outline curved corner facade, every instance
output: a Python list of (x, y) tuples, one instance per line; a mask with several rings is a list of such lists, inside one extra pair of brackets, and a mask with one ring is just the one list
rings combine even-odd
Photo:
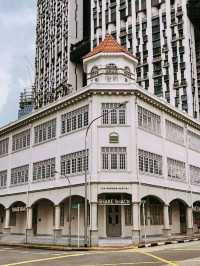
[[(115, 89), (111, 83), (103, 86), (97, 83), (93, 83), (78, 93), (44, 109), (36, 112), (1, 129), (0, 134), (0, 223), (1, 241), (24, 242), (26, 238), (30, 242), (50, 242), (65, 243), (70, 239), (75, 243), (79, 237), (83, 242), (84, 228), (84, 167), (87, 166), (88, 194), (88, 241), (93, 245), (100, 245), (111, 239), (125, 243), (136, 243), (143, 240), (145, 235), (149, 238), (168, 236), (176, 234), (194, 234), (198, 232), (200, 221), (199, 209), (200, 203), (200, 130), (199, 123), (182, 113), (174, 109), (164, 102), (138, 88), (136, 84), (115, 84)], [(100, 120), (96, 121), (89, 132), (86, 151), (84, 141), (85, 131), (89, 121), (103, 113), (108, 113)], [(109, 113), (109, 110), (123, 102), (128, 102), (115, 111)], [(69, 218), (69, 198), (71, 194), (71, 213)], [(71, 227), (69, 236), (69, 222)]]

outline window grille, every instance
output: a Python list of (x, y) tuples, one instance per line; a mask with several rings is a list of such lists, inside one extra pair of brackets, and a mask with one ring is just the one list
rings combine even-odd
[[(153, 225), (163, 225), (163, 204), (154, 202), (150, 202), (150, 203), (147, 202), (144, 207), (145, 217), (145, 223), (147, 226), (148, 222), (148, 217), (150, 220), (150, 224)], [(141, 225), (144, 225), (144, 218), (142, 214), (140, 217)], [(141, 206), (141, 213), (143, 213), (143, 206)]]
[(161, 119), (159, 115), (155, 114), (148, 110), (140, 106), (138, 106), (138, 125), (139, 127), (148, 131), (152, 133), (154, 133), (158, 135), (161, 135)]
[(116, 124), (122, 125), (126, 124), (126, 107), (127, 106), (123, 105), (119, 108), (118, 108), (120, 104), (118, 103), (103, 103), (102, 106), (102, 124), (105, 125), (118, 125)]
[(55, 177), (55, 158), (53, 158), (46, 160), (37, 162), (33, 164), (33, 181), (35, 181), (46, 180), (51, 179)]
[(35, 127), (34, 129), (35, 137), (34, 143), (36, 144), (45, 142), (46, 141), (50, 140), (56, 137), (56, 119), (52, 119), (54, 120), (51, 120)]
[(0, 156), (3, 156), (8, 154), (9, 140), (9, 138), (7, 138), (0, 141)]
[[(62, 176), (74, 174), (82, 174), (85, 170), (85, 166), (88, 171), (88, 149), (86, 153), (84, 149), (83, 151), (81, 151), (65, 155), (61, 156), (61, 172)], [(86, 162), (86, 167), (85, 165)]]
[(77, 131), (75, 130), (79, 129), (83, 128), (87, 126), (89, 121), (89, 106), (87, 105), (67, 113), (61, 116), (61, 134), (63, 134), (68, 133), (72, 131)]
[(94, 81), (98, 81), (98, 76), (99, 72), (98, 67), (94, 66), (91, 71), (90, 78), (96, 80)]
[(196, 185), (200, 185), (200, 168), (195, 166), (190, 165), (190, 176), (191, 184)]
[(153, 203), (149, 205), (150, 209), (150, 221), (151, 225), (162, 225), (163, 223), (163, 205), (159, 203), (155, 204), (157, 203)]
[(118, 73), (117, 66), (114, 64), (109, 64), (107, 65), (106, 66), (106, 79), (108, 82), (117, 81), (118, 79)]
[(129, 80), (127, 79), (131, 79), (131, 75), (130, 68), (129, 67), (125, 67), (124, 69), (125, 81), (126, 82)]
[(166, 137), (167, 139), (175, 142), (179, 144), (184, 144), (184, 128), (168, 120), (166, 120)]
[(191, 131), (188, 131), (188, 140), (189, 148), (194, 149), (192, 150), (199, 151), (200, 153), (200, 135), (197, 134)]
[(30, 129), (29, 129), (27, 130), (26, 130), (20, 133), (13, 136), (12, 139), (12, 151), (16, 151), (21, 150), (25, 148), (30, 147)]
[(127, 152), (125, 147), (102, 147), (101, 151), (102, 155), (102, 169), (105, 170), (117, 171), (120, 170), (126, 170), (127, 168)]
[(0, 188), (5, 188), (7, 185), (7, 170), (3, 170), (5, 171), (0, 171)]
[(155, 175), (162, 176), (163, 171), (162, 170), (162, 156), (146, 151), (142, 150), (140, 150), (138, 151), (139, 163), (139, 169), (141, 173), (150, 174)]
[(119, 135), (116, 133), (114, 132), (110, 134), (109, 137), (109, 143), (115, 144), (119, 143)]
[(186, 180), (186, 176), (185, 163), (181, 161), (176, 160), (169, 158), (167, 158), (168, 172), (168, 178), (175, 181), (180, 181), (185, 182)]
[(24, 165), (26, 166), (22, 166), (15, 168), (11, 169), (11, 186), (18, 185), (22, 184), (22, 185), (27, 183), (29, 178), (29, 165)]

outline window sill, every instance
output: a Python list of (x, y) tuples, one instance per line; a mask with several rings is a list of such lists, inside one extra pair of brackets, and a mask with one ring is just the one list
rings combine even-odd
[(43, 144), (45, 144), (49, 142), (51, 142), (57, 139), (55, 138), (57, 137), (51, 139), (38, 143), (33, 145), (33, 147), (35, 147), (39, 146)]
[(175, 179), (168, 177), (168, 180), (174, 182), (186, 184), (188, 184), (187, 180)]
[(24, 183), (14, 184), (12, 184), (8, 187), (12, 188), (15, 187), (24, 186), (28, 185), (28, 182)]
[(61, 135), (58, 137), (60, 138), (70, 135), (71, 135), (75, 133), (79, 132), (86, 129), (88, 127), (86, 126), (81, 128), (68, 132), (62, 134), (61, 132)]
[[(64, 176), (63, 175), (59, 178), (63, 180), (64, 179), (66, 179), (66, 177), (74, 177), (81, 176), (85, 175), (85, 172), (81, 172), (77, 173), (73, 173), (67, 174)], [(89, 172), (87, 172), (87, 175), (89, 175)]]
[(4, 154), (0, 155), (0, 159), (1, 158), (5, 157), (9, 155), (9, 153)]
[(34, 184), (37, 183), (42, 183), (51, 181), (55, 181), (56, 179), (54, 176), (53, 178), (43, 179), (38, 180), (34, 180), (30, 183)]
[(200, 153), (200, 148), (199, 150), (194, 148), (188, 147), (188, 150), (190, 150), (194, 152)]
[(126, 128), (130, 127), (130, 125), (124, 124), (125, 125), (119, 124), (112, 124), (114, 125), (108, 124), (110, 125), (99, 125), (96, 127), (101, 128), (108, 128), (119, 127)]
[(180, 143), (177, 142), (173, 140), (166, 137), (165, 140), (166, 140), (175, 144), (179, 145), (183, 147), (185, 147), (185, 142), (184, 144)]
[(145, 132), (158, 137), (160, 138), (164, 138), (163, 137), (162, 135), (148, 130), (139, 126), (137, 128)]
[(98, 173), (103, 173), (101, 172), (106, 173), (122, 173), (126, 174), (131, 172), (132, 171), (124, 170), (120, 170), (116, 169), (118, 170), (99, 170)]
[(31, 146), (27, 146), (27, 147), (14, 151), (11, 152), (11, 154), (14, 154), (22, 151), (27, 150), (31, 148)]
[(145, 172), (140, 172), (139, 174), (144, 177), (147, 176), (156, 177), (154, 178), (164, 179), (164, 176), (162, 175), (156, 174)]

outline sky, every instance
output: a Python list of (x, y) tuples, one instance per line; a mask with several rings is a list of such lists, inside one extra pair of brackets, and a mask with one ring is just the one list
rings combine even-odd
[(34, 68), (35, 46), (36, 9), (36, 0), (0, 0), (0, 127), (8, 123), (17, 119), (20, 92), (22, 92), (25, 88), (29, 88), (34, 81)]

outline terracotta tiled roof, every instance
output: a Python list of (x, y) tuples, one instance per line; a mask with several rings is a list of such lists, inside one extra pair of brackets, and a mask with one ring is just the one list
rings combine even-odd
[(113, 37), (113, 36), (109, 34), (106, 37), (101, 43), (85, 56), (84, 55), (83, 59), (91, 57), (99, 53), (125, 53), (132, 57), (136, 59), (136, 57), (132, 54), (125, 48), (120, 45)]

